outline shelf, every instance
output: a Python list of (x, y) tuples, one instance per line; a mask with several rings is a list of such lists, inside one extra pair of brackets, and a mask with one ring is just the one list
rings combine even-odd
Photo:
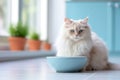
[(0, 51), (0, 61), (6, 61), (17, 60), (26, 59), (33, 58), (42, 57), (51, 56), (55, 56), (56, 52), (54, 51)]

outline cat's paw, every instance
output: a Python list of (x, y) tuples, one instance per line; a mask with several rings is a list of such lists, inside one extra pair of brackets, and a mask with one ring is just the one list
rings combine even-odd
[(98, 70), (94, 68), (93, 67), (91, 71), (96, 71)]
[(84, 67), (83, 71), (92, 71), (92, 67), (89, 65), (85, 67)]

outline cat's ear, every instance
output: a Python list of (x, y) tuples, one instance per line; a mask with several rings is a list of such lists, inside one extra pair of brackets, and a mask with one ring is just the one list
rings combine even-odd
[(88, 23), (88, 17), (87, 17), (83, 19), (84, 24), (85, 23)]
[(73, 21), (68, 18), (65, 18), (64, 21), (66, 24), (71, 24), (72, 22)]
[(88, 23), (88, 17), (84, 18), (81, 22), (81, 23), (86, 24)]

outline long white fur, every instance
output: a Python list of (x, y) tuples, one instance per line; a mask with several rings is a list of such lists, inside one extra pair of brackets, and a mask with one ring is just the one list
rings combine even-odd
[[(108, 63), (108, 52), (107, 48), (105, 44), (100, 38), (101, 37), (98, 37), (96, 33), (92, 32), (91, 31), (89, 26), (86, 22), (87, 27), (88, 25), (88, 30), (83, 34), (85, 34), (82, 39), (81, 39), (78, 41), (71, 40), (67, 34), (65, 26), (67, 25), (64, 23), (61, 29), (60, 34), (58, 37), (56, 42), (57, 56), (64, 56), (68, 57), (73, 56), (87, 56), (89, 61), (88, 62), (90, 63), (88, 63), (92, 68), (97, 70), (101, 70), (106, 68)], [(80, 22), (78, 21), (72, 21), (75, 22)]]

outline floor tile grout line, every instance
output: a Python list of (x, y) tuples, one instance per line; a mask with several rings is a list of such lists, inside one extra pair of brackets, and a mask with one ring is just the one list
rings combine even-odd
[(94, 73), (90, 75), (84, 79), (82, 80), (87, 80), (95, 75), (97, 73)]

